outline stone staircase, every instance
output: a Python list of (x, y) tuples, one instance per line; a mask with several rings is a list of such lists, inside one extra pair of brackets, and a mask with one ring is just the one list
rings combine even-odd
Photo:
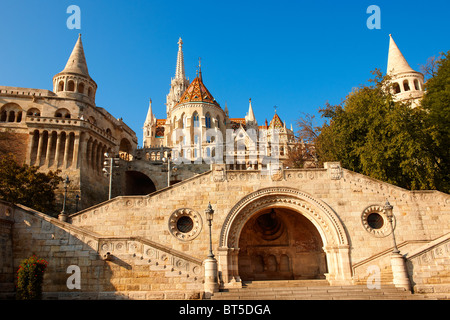
[(244, 282), (242, 288), (236, 289), (226, 289), (213, 295), (211, 300), (433, 300), (437, 297), (428, 296), (421, 294), (413, 294), (403, 289), (396, 288), (394, 285), (382, 284), (380, 289), (370, 289), (365, 285), (330, 286), (326, 280), (277, 280), (273, 281), (266, 281)]

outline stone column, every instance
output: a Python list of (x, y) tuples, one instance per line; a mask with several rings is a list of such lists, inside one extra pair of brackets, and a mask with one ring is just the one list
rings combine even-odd
[(52, 133), (50, 131), (49, 134), (47, 146), (47, 150), (45, 162), (45, 166), (49, 167), (49, 163), (52, 151), (52, 147), (54, 142), (54, 137)]
[(70, 134), (66, 133), (65, 138), (64, 159), (63, 157), (63, 168), (67, 168), (68, 162), (69, 153), (70, 141)]
[(391, 254), (391, 264), (393, 276), (393, 282), (396, 287), (403, 288), (408, 291), (411, 291), (411, 285), (407, 269), (406, 261), (404, 257), (399, 253), (395, 253), (395, 252)]
[(41, 159), (43, 146), (43, 139), (44, 135), (43, 132), (39, 132), (39, 139), (37, 153), (36, 160), (35, 162), (37, 166), (40, 166)]
[(36, 146), (35, 147), (34, 130), (33, 132), (29, 132), (29, 138), (28, 149), (26, 163), (30, 165), (32, 165), (31, 160), (32, 162), (32, 153), (33, 153)]
[(72, 166), (74, 169), (78, 169), (79, 165), (79, 156), (81, 145), (81, 135), (79, 134), (75, 134), (74, 139), (74, 146), (73, 153)]
[(61, 132), (58, 132), (57, 135), (57, 139), (55, 155), (54, 162), (55, 167), (58, 167), (59, 163), (60, 154), (61, 142)]
[(210, 298), (214, 293), (219, 291), (218, 275), (217, 260), (214, 258), (210, 257), (203, 261), (204, 267), (204, 286), (205, 298)]

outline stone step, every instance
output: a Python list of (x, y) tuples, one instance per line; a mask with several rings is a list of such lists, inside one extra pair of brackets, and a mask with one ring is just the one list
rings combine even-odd
[(397, 288), (393, 285), (381, 285), (381, 289), (370, 289), (365, 285), (330, 286), (326, 280), (280, 280), (278, 281), (264, 281), (244, 282), (242, 288), (227, 289), (216, 293), (210, 298), (214, 300), (313, 300), (408, 300), (422, 300), (428, 298), (423, 295), (415, 294), (400, 288)]

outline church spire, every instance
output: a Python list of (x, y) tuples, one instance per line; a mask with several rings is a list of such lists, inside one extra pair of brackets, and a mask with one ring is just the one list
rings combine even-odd
[(189, 85), (189, 80), (185, 77), (184, 59), (182, 47), (183, 43), (181, 36), (178, 41), (178, 50), (176, 68), (175, 77), (171, 79), (171, 85), (169, 93), (166, 97), (166, 109), (168, 116), (172, 109), (180, 100), (181, 95), (182, 95)]
[(387, 72), (388, 75), (391, 75), (406, 72), (414, 72), (414, 71), (410, 66), (406, 60), (393, 39), (391, 34), (389, 34), (390, 39), (388, 59)]
[(178, 51), (176, 69), (175, 78), (178, 79), (185, 79), (185, 78), (184, 58), (182, 48), (183, 42), (181, 37), (180, 36), (178, 43)]
[(152, 111), (152, 101), (150, 98), (149, 102), (149, 106), (146, 119), (144, 125), (150, 125), (150, 126), (154, 124), (155, 122), (155, 117)]

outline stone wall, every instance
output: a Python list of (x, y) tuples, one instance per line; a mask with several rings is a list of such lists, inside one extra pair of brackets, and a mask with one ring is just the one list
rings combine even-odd
[[(95, 232), (105, 236), (138, 236), (186, 253), (197, 259), (204, 259), (208, 252), (208, 231), (204, 211), (210, 201), (215, 212), (212, 230), (213, 244), (215, 251), (220, 245), (220, 236), (230, 211), (243, 198), (262, 189), (284, 187), (295, 190), (300, 190), (310, 198), (329, 206), (343, 226), (343, 235), (349, 239), (349, 257), (351, 266), (360, 264), (359, 273), (365, 273), (367, 265), (381, 263), (380, 269), (387, 267), (382, 259), (371, 259), (375, 256), (392, 249), (392, 238), (389, 225), (381, 210), (387, 198), (394, 207), (395, 223), (395, 236), (403, 254), (439, 237), (443, 234), (450, 232), (450, 196), (436, 191), (417, 191), (413, 192), (384, 183), (329, 164), (326, 169), (288, 170), (272, 175), (259, 171), (227, 171), (217, 165), (212, 172), (202, 174), (147, 196), (119, 197), (71, 216), (72, 224)], [(182, 239), (172, 231), (170, 222), (180, 209), (188, 209), (195, 216), (196, 232)], [(369, 212), (378, 212), (383, 219), (384, 226), (378, 230), (371, 229), (364, 220)]]
[[(1, 277), (3, 283), (0, 292), (0, 298), (12, 298), (14, 275), (21, 261), (34, 254), (47, 260), (49, 264), (44, 276), (43, 299), (125, 299), (134, 298), (195, 299), (200, 298), (203, 286), (202, 262), (184, 254), (146, 240), (137, 238), (119, 238), (103, 237), (95, 233), (84, 230), (30, 209), (19, 205), (15, 206), (1, 202), (0, 222), (8, 221), (12, 228), (0, 228), (2, 258), (0, 263)], [(68, 282), (75, 284), (70, 278), (74, 273), (70, 266), (79, 268), (80, 286), (69, 288)]]
[[(209, 252), (209, 230), (204, 211), (210, 202), (215, 213), (211, 231), (214, 254), (218, 257), (222, 283), (236, 280), (239, 237), (245, 223), (266, 209), (287, 210), (301, 214), (315, 226), (322, 240), (329, 270), (328, 279), (357, 280), (364, 281), (368, 266), (377, 265), (388, 278), (390, 273), (388, 256), (392, 249), (392, 236), (385, 219), (382, 208), (387, 198), (394, 207), (395, 234), (400, 252), (405, 255), (415, 252), (424, 246), (450, 232), (450, 196), (436, 191), (411, 192), (340, 168), (339, 164), (327, 164), (324, 169), (285, 170), (271, 174), (261, 171), (227, 171), (224, 166), (214, 165), (212, 170), (146, 196), (124, 196), (115, 198), (69, 216), (68, 222), (63, 222), (19, 205), (1, 204), (0, 219), (12, 221), (11, 228), (2, 228), (2, 251), (7, 253), (12, 243), (13, 267), (2, 261), (1, 270), (9, 277), (21, 261), (34, 253), (50, 262), (44, 281), (45, 298), (199, 298), (203, 289), (203, 262)], [(67, 268), (72, 265), (79, 266), (81, 274), (81, 289), (67, 289), (68, 276)], [(371, 213), (378, 213), (383, 222), (380, 228), (372, 229), (366, 220)], [(433, 268), (442, 272), (429, 277), (436, 279), (449, 269), (448, 261), (444, 259)], [(189, 217), (193, 224), (182, 232), (178, 223), (181, 217)], [(421, 270), (416, 266), (412, 274), (413, 280)], [(12, 236), (12, 241), (8, 242), (8, 231)]]
[[(415, 292), (424, 293), (433, 293), (438, 294), (445, 293), (450, 294), (450, 232), (437, 239), (415, 250), (408, 253), (407, 257), (409, 273), (413, 282), (412, 284)], [(446, 298), (450, 298), (449, 294)]]

